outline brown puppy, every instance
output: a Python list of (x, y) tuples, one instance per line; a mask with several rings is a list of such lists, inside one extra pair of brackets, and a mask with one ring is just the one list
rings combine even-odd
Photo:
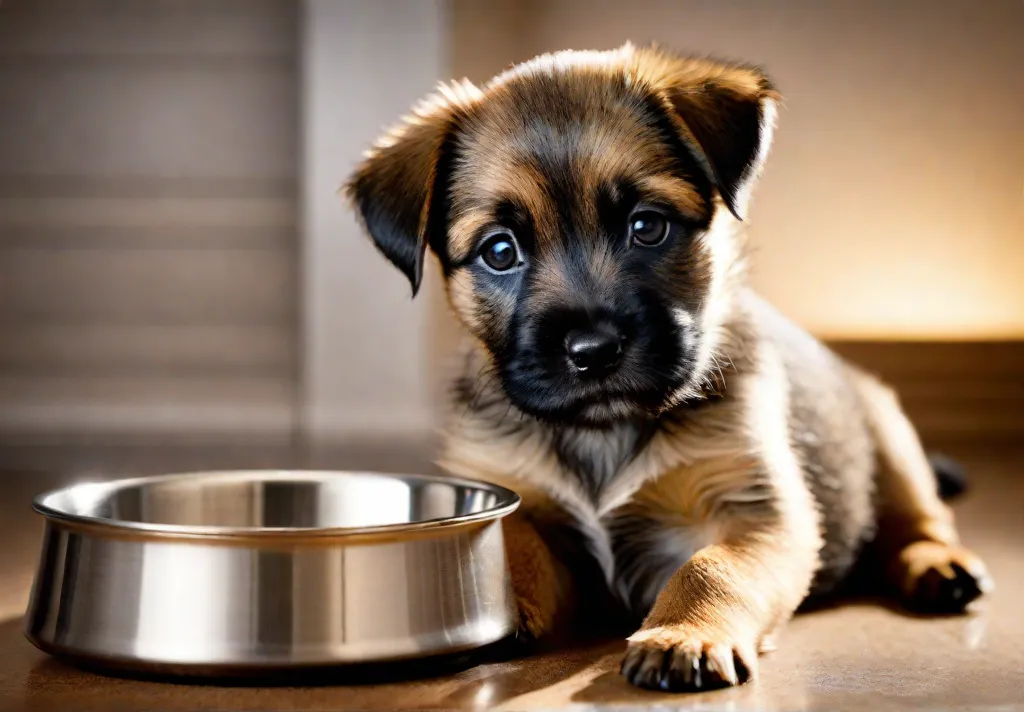
[(619, 606), (643, 621), (630, 639), (622, 671), (634, 685), (688, 691), (738, 683), (756, 675), (758, 652), (807, 596), (827, 592), (845, 577), (867, 542), (875, 542), (893, 586), (910, 606), (957, 612), (989, 586), (983, 563), (959, 543), (950, 512), (938, 497), (934, 474), (893, 393), (872, 377), (845, 363), (754, 295), (746, 285), (743, 219), (770, 146), (778, 94), (760, 70), (628, 46), (609, 52), (567, 52), (540, 57), (501, 74), (481, 90), (466, 82), (444, 87), (378, 143), (346, 187), (377, 248), (418, 287), (428, 245), (440, 259), (452, 308), (470, 335), (442, 463), (453, 473), (505, 483), (524, 495), (524, 507), (506, 524), (507, 546), (524, 634), (546, 637), (576, 622), (595, 626)]

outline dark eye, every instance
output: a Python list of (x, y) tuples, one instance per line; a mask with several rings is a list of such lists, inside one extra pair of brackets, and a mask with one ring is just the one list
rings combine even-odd
[(506, 232), (502, 232), (491, 236), (482, 245), (480, 251), (481, 258), (487, 267), (497, 272), (508, 271), (519, 264), (518, 250), (511, 234)]
[(665, 216), (657, 212), (648, 210), (635, 213), (630, 217), (629, 234), (631, 242), (642, 246), (655, 246), (664, 241), (669, 231), (670, 223)]

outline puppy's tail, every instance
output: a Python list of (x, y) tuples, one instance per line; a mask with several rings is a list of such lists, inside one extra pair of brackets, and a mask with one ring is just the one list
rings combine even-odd
[(968, 488), (968, 483), (964, 468), (957, 460), (940, 453), (928, 453), (928, 459), (936, 478), (940, 499), (947, 501), (954, 499), (965, 493)]

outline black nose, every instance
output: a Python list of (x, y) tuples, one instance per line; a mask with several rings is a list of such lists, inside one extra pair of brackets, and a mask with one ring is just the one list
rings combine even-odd
[(565, 340), (565, 347), (570, 360), (578, 372), (596, 375), (607, 372), (617, 366), (622, 354), (622, 338), (617, 330), (609, 326), (591, 329), (570, 331)]

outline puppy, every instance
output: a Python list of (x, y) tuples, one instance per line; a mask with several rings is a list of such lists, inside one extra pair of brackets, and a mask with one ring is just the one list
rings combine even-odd
[(581, 625), (591, 628), (626, 610), (640, 627), (629, 639), (621, 671), (635, 686), (680, 691), (735, 685), (756, 676), (758, 653), (804, 600), (836, 589), (869, 543), (892, 588), (909, 607), (958, 612), (990, 586), (983, 562), (959, 543), (951, 513), (938, 496), (935, 475), (895, 395), (874, 377), (846, 363), (763, 301), (747, 286), (744, 218), (771, 144), (779, 94), (756, 67), (677, 56), (660, 49), (628, 45), (607, 52), (564, 52), (539, 57), (502, 73), (481, 89), (465, 82), (444, 86), (378, 142), (344, 188), (377, 248), (419, 289), (427, 247), (439, 258), (451, 307), (469, 335), (441, 464), (450, 472), (502, 483), (522, 494), (524, 505), (506, 524), (507, 553), (524, 637), (549, 637)]

